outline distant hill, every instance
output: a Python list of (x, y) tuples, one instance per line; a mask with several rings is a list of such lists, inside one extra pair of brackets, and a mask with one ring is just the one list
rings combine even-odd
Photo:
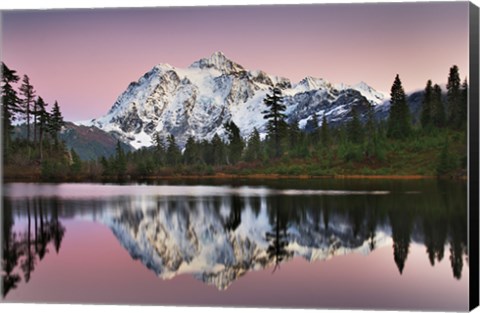
[[(73, 148), (77, 152), (81, 159), (85, 160), (96, 159), (102, 156), (108, 157), (115, 153), (116, 144), (118, 139), (112, 134), (104, 131), (94, 126), (79, 126), (70, 122), (66, 122), (64, 130), (62, 130), (60, 137), (66, 144), (69, 148)], [(135, 150), (131, 146), (121, 141), (121, 145), (124, 151), (130, 151)]]
[[(64, 141), (69, 149), (73, 148), (82, 160), (93, 160), (103, 156), (108, 157), (115, 153), (116, 144), (118, 139), (112, 134), (104, 131), (94, 126), (79, 126), (67, 121), (60, 134), (59, 139)], [(15, 127), (14, 137), (26, 137), (26, 125), (24, 124)], [(125, 152), (135, 150), (129, 145), (121, 142), (121, 146)]]

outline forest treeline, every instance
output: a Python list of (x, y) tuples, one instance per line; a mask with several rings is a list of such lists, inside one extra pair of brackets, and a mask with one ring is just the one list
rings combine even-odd
[[(2, 63), (1, 95), (2, 101), (2, 152), (4, 177), (51, 178), (73, 176), (73, 170), (80, 165), (80, 159), (73, 150), (69, 150), (63, 141), (59, 140), (59, 135), (64, 125), (64, 120), (57, 100), (50, 106), (36, 91), (27, 74), (22, 77), (14, 70), (9, 68), (6, 64)], [(25, 125), (26, 133), (24, 137), (15, 135), (15, 127), (21, 123)]]
[[(18, 91), (11, 85), (19, 81), (18, 75), (3, 64), (2, 88), (4, 133), (4, 165), (13, 172), (18, 168), (33, 168), (42, 178), (73, 179), (78, 180), (140, 178), (174, 176), (199, 176), (224, 174), (239, 175), (297, 175), (320, 176), (349, 175), (394, 175), (465, 176), (467, 164), (467, 118), (468, 86), (467, 79), (461, 82), (458, 66), (450, 67), (445, 91), (430, 80), (426, 84), (419, 121), (415, 124), (399, 74), (395, 77), (391, 90), (391, 107), (387, 120), (375, 119), (374, 107), (370, 105), (363, 116), (352, 106), (349, 120), (341, 126), (331, 127), (325, 115), (314, 114), (310, 121), (308, 130), (301, 130), (295, 120), (287, 122), (281, 89), (276, 87), (271, 89), (264, 100), (267, 109), (262, 114), (267, 123), (266, 136), (261, 136), (259, 130), (254, 129), (248, 138), (244, 139), (238, 126), (232, 121), (223, 125), (226, 133), (225, 140), (217, 134), (210, 140), (197, 140), (190, 136), (181, 148), (174, 136), (170, 134), (165, 138), (156, 132), (152, 138), (154, 146), (130, 152), (123, 151), (119, 141), (113, 156), (82, 162), (75, 151), (67, 149), (57, 138), (63, 124), (63, 120), (57, 102), (53, 106), (51, 112), (46, 111), (46, 104), (41, 97), (36, 96), (26, 74)], [(27, 127), (27, 138), (12, 138), (13, 119), (20, 119)]]

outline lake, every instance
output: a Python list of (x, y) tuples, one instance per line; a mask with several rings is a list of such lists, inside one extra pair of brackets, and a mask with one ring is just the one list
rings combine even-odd
[(3, 185), (3, 251), (2, 294), (4, 302), (97, 303), (276, 307), (395, 309), (451, 311), (468, 310), (467, 187), (466, 182), (427, 180), (375, 180), (293, 179), (289, 180), (248, 180), (226, 181), (216, 180), (162, 181), (134, 184), (66, 184), (10, 183)]

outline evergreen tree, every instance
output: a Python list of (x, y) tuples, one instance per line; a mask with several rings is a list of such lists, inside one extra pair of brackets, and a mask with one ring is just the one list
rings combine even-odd
[(49, 132), (53, 138), (56, 146), (58, 145), (58, 135), (64, 125), (64, 120), (62, 115), (57, 101), (55, 101), (50, 114), (49, 124), (48, 126)]
[(226, 157), (225, 145), (221, 139), (216, 133), (212, 139), (211, 143), (213, 155), (213, 164), (216, 165), (221, 165), (225, 163)]
[(432, 99), (432, 121), (434, 126), (440, 128), (444, 127), (446, 123), (445, 110), (445, 109), (442, 98), (442, 91), (440, 86), (436, 84), (435, 84), (433, 88)]
[(22, 96), (22, 102), (21, 100), (22, 107), (22, 111), (24, 114), (27, 126), (27, 140), (30, 141), (30, 123), (32, 111), (32, 106), (34, 103), (35, 95), (35, 91), (33, 87), (30, 83), (30, 80), (27, 74), (23, 76), (22, 84), (20, 87), (20, 93)]
[(298, 121), (297, 119), (293, 119), (288, 128), (288, 150), (290, 151), (294, 151), (296, 155), (297, 154), (299, 145), (300, 147), (301, 141), (301, 133), (300, 129), (298, 125)]
[(199, 146), (201, 158), (203, 162), (204, 163), (208, 165), (213, 165), (214, 163), (214, 154), (211, 142), (210, 142), (205, 139), (199, 143)]
[(316, 113), (314, 113), (311, 120), (307, 121), (310, 122), (306, 125), (310, 125), (311, 132), (310, 133), (311, 144), (316, 145), (319, 143), (320, 139), (320, 131), (318, 117)]
[(271, 93), (266, 95), (264, 102), (268, 109), (263, 112), (264, 116), (264, 119), (268, 120), (267, 128), (268, 130), (269, 136), (274, 142), (274, 157), (280, 157), (281, 153), (281, 140), (283, 133), (285, 125), (285, 116), (284, 112), (286, 107), (283, 103), (283, 98), (282, 93), (280, 88), (276, 87), (270, 89)]
[(2, 80), (1, 91), (2, 113), (3, 133), (3, 140), (5, 152), (9, 148), (11, 139), (11, 134), (13, 130), (13, 126), (12, 124), (15, 118), (15, 114), (20, 111), (19, 105), (20, 101), (17, 94), (16, 90), (13, 88), (12, 84), (19, 82), (19, 77), (16, 73), (16, 71), (9, 69), (2, 61), (2, 71), (1, 76)]
[(107, 176), (112, 174), (111, 164), (108, 159), (104, 156), (103, 155), (100, 159), (100, 163), (103, 169), (103, 175), (107, 175)]
[(325, 114), (324, 114), (322, 119), (321, 132), (321, 140), (322, 144), (324, 147), (329, 146), (330, 142), (330, 133), (328, 123)]
[(372, 105), (369, 105), (368, 107), (367, 116), (367, 120), (365, 124), (365, 128), (366, 136), (370, 136), (376, 132), (377, 123), (375, 119), (375, 114), (374, 109)]
[(450, 69), (447, 85), (447, 110), (448, 114), (447, 117), (447, 121), (450, 126), (454, 128), (459, 128), (461, 121), (461, 101), (460, 80), (458, 68), (455, 64)]
[(463, 83), (462, 84), (461, 89), (460, 106), (458, 127), (467, 129), (466, 128), (468, 117), (468, 84), (467, 79), (466, 77)]
[(366, 153), (367, 157), (375, 156), (379, 157), (378, 140), (378, 136), (376, 126), (376, 124), (373, 107), (370, 104), (369, 107), (367, 114), (367, 121), (365, 125), (366, 139)]
[[(36, 116), (35, 118), (37, 124), (38, 122), (39, 139), (40, 157), (41, 161), (43, 158), (43, 145), (44, 133), (50, 121), (50, 114), (46, 111), (46, 107), (47, 105), (42, 98), (43, 97), (38, 97), (35, 103), (36, 110), (35, 111)], [(35, 126), (35, 133), (37, 130), (37, 126)]]
[(161, 137), (159, 132), (155, 132), (152, 136), (151, 138), (154, 145), (156, 149), (162, 148), (164, 147), (164, 143), (162, 138)]
[(194, 136), (189, 136), (186, 143), (185, 148), (183, 155), (184, 163), (187, 165), (193, 165), (198, 163), (200, 153), (198, 145), (195, 141), (193, 137)]
[(429, 128), (432, 124), (432, 118), (433, 96), (433, 92), (432, 81), (428, 80), (424, 93), (424, 97), (422, 103), (421, 120), (421, 124), (424, 129)]
[(411, 129), (410, 123), (411, 119), (409, 109), (407, 103), (406, 97), (398, 74), (397, 74), (391, 89), (391, 104), (388, 122), (388, 136), (392, 138), (400, 139), (408, 137), (410, 133)]
[(70, 156), (71, 154), (72, 161), (70, 165), (70, 170), (73, 175), (77, 175), (80, 174), (82, 167), (82, 163), (80, 158), (73, 148), (70, 151)]
[(347, 127), (347, 136), (350, 142), (357, 144), (359, 144), (363, 142), (363, 138), (364, 136), (363, 132), (363, 128), (358, 114), (356, 109), (352, 106), (351, 113), (352, 117), (350, 121), (348, 122)]
[(228, 151), (228, 163), (235, 164), (241, 159), (243, 151), (245, 145), (240, 133), (240, 130), (234, 122), (230, 121), (225, 124), (224, 126), (227, 133), (227, 136), (229, 143), (227, 147)]
[(249, 138), (245, 152), (245, 160), (249, 162), (262, 160), (262, 145), (261, 141), (260, 136), (257, 129), (255, 127), (252, 133)]
[(166, 148), (165, 143), (159, 132), (155, 132), (152, 138), (153, 144), (154, 142), (155, 163), (162, 165), (166, 164)]
[(166, 160), (168, 165), (171, 166), (176, 166), (180, 163), (181, 159), (181, 152), (177, 144), (176, 143), (175, 137), (171, 134), (167, 137), (167, 145)]
[(127, 158), (119, 140), (118, 139), (116, 146), (115, 153), (114, 166), (115, 174), (120, 177), (125, 175), (126, 174), (127, 164)]
[(456, 168), (455, 160), (454, 159), (450, 151), (450, 145), (448, 141), (448, 137), (446, 139), (439, 157), (437, 163), (437, 175), (443, 175), (447, 174)]
[(40, 108), (41, 105), (45, 106), (43, 99), (40, 101), (38, 100), (42, 98), (39, 96), (34, 100), (32, 108), (32, 114), (33, 134), (33, 142), (36, 147), (38, 140), (38, 133), (39, 129), (38, 128), (39, 118), (42, 113), (42, 108)]

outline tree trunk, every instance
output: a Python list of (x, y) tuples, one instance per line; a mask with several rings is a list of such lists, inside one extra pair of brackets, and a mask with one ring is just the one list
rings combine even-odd
[(43, 161), (43, 128), (40, 128), (40, 144), (39, 142), (40, 146), (40, 160)]
[(27, 141), (30, 141), (30, 104), (27, 99), (26, 111), (27, 123)]
[(33, 124), (34, 140), (34, 145), (38, 144), (37, 143), (37, 113), (36, 106), (34, 103), (33, 120)]
[(38, 231), (37, 222), (37, 200), (35, 199), (33, 200), (34, 210), (34, 246), (35, 252), (38, 252), (37, 247), (38, 249), (37, 235)]

